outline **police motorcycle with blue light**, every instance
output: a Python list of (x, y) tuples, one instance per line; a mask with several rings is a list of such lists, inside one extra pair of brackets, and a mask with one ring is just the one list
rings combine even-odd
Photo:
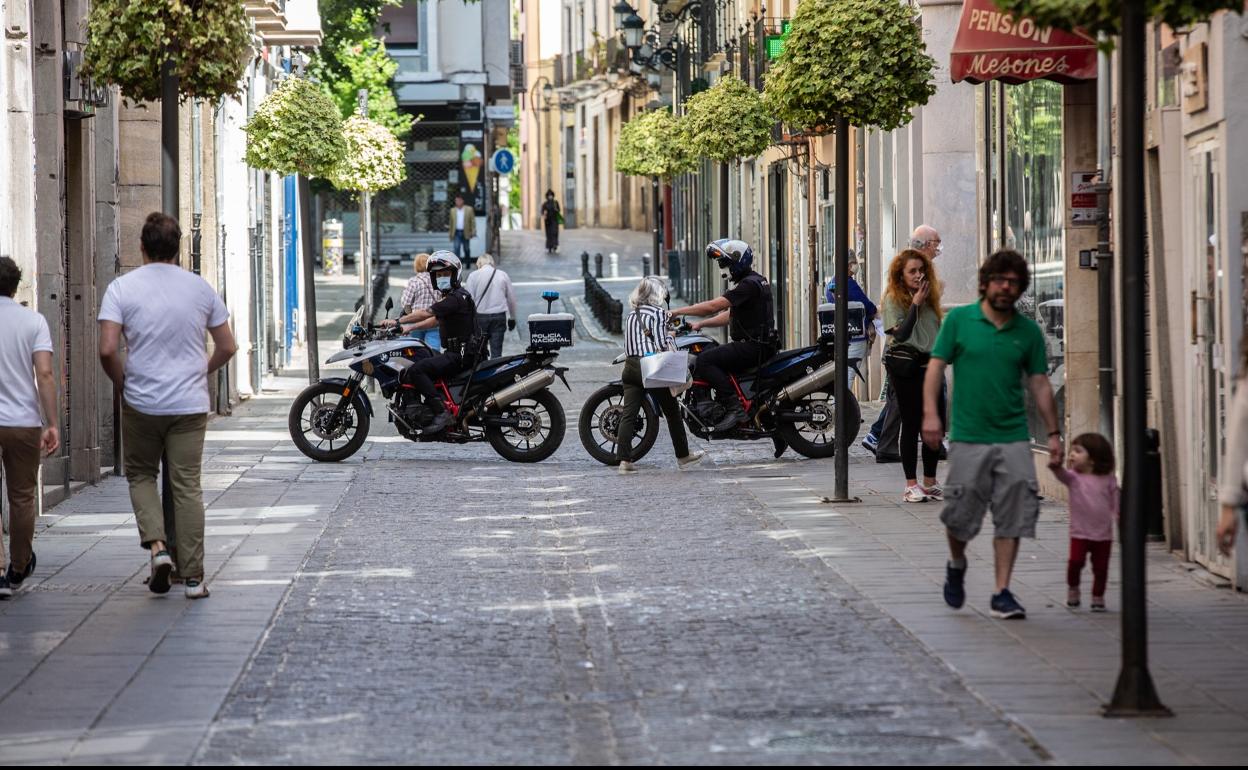
[[(346, 363), (352, 374), (348, 377), (328, 377), (302, 391), (291, 408), (287, 427), (302, 454), (319, 461), (340, 461), (356, 453), (366, 440), (375, 412), (363, 385), (367, 377), (377, 382), (388, 416), (402, 437), (415, 442), (466, 443), (486, 440), (499, 455), (514, 462), (539, 462), (555, 452), (564, 438), (566, 422), (562, 405), (549, 387), (558, 379), (567, 387), (566, 368), (556, 364), (560, 349), (572, 345), (572, 315), (550, 312), (558, 292), (543, 292), (548, 312), (529, 315), (530, 344), (523, 354), (487, 359), (487, 339), (476, 332), (475, 303), (459, 282), (460, 262), (454, 254), (441, 250), (430, 257), (428, 270), (441, 299), (427, 310), (416, 310), (396, 320), (388, 317), (394, 301), (386, 301), (387, 319), (376, 326), (367, 325), (358, 311), (348, 326), (343, 350), (328, 359), (327, 364)], [(440, 353), (404, 333), (414, 328), (430, 328), (439, 327), (445, 351)]]
[[(835, 455), (835, 376), (846, 369), (834, 362), (834, 305), (825, 302), (818, 307), (820, 335), (815, 345), (779, 352), (771, 288), (767, 279), (752, 270), (753, 252), (745, 242), (723, 238), (708, 245), (706, 255), (720, 267), (723, 277), (734, 286), (718, 298), (671, 311), (672, 316), (706, 317), (701, 321), (676, 325), (675, 349), (689, 352), (692, 385), (679, 396), (686, 429), (702, 439), (772, 440), (777, 458), (789, 447), (808, 458), (826, 458)], [(616, 451), (623, 398), (623, 386), (618, 380), (599, 389), (586, 400), (578, 420), (578, 434), (587, 452), (603, 464), (617, 465)], [(651, 449), (658, 435), (660, 411), (653, 398), (646, 396), (639, 414), (633, 457), (638, 460)], [(849, 303), (850, 335), (865, 324), (865, 312), (861, 302)], [(846, 440), (852, 444), (861, 421), (859, 404), (850, 393), (849, 422), (855, 433)], [(721, 345), (701, 330), (728, 325), (731, 342)], [(858, 360), (848, 360), (844, 365), (857, 369)], [(614, 360), (618, 364), (624, 361), (622, 354)]]

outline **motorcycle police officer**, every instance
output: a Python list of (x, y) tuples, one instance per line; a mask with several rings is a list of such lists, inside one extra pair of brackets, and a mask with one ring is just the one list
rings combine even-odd
[[(425, 429), (430, 434), (441, 432), (451, 425), (454, 419), (446, 410), (441, 396), (434, 385), (433, 378), (447, 379), (472, 366), (479, 352), (480, 340), (476, 333), (476, 308), (471, 294), (461, 286), (459, 279), (461, 264), (457, 256), (448, 250), (438, 250), (429, 257), (427, 269), (435, 289), (442, 294), (442, 298), (426, 310), (415, 310), (399, 319), (397, 323), (406, 324), (407, 330), (438, 327), (445, 352), (419, 360), (403, 372), (401, 379), (419, 392), (434, 413), (434, 418)], [(394, 325), (396, 321), (388, 321), (382, 325)]]
[(717, 399), (726, 411), (725, 415), (714, 427), (714, 431), (726, 431), (747, 418), (729, 376), (758, 366), (776, 353), (778, 343), (774, 322), (772, 289), (767, 279), (752, 269), (754, 255), (749, 245), (740, 240), (724, 238), (713, 242), (706, 247), (706, 256), (717, 263), (725, 277), (736, 285), (717, 298), (672, 311), (673, 316), (712, 316), (691, 326), (695, 329), (728, 325), (731, 343), (718, 346), (699, 354), (696, 360), (694, 376), (709, 383), (716, 393)]

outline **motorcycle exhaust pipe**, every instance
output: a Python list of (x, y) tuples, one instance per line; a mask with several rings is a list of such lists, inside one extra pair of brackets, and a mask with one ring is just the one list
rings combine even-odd
[(777, 397), (777, 401), (795, 401), (821, 388), (834, 380), (837, 375), (838, 369), (835, 362), (828, 362), (810, 374), (794, 382), (780, 391)]
[(519, 399), (548, 387), (555, 381), (556, 375), (552, 370), (543, 370), (533, 373), (491, 395), (484, 403), (485, 408), (500, 408)]

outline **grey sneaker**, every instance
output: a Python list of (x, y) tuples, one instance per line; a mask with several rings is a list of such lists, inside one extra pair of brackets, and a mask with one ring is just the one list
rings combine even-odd
[(683, 469), (687, 467), (694, 466), (701, 462), (706, 455), (705, 451), (692, 451), (687, 455), (677, 459), (678, 468)]
[(206, 585), (202, 580), (196, 579), (189, 579), (185, 581), (185, 587), (184, 591), (187, 599), (196, 599), (207, 598), (210, 594)]
[(13, 591), (8, 578), (7, 573), (0, 572), (0, 599), (7, 599), (13, 595)]
[(154, 593), (159, 594), (167, 593), (170, 588), (170, 575), (174, 567), (174, 563), (168, 551), (162, 550), (151, 557), (151, 577), (149, 583), (149, 590)]
[(634, 463), (630, 461), (621, 461), (618, 466), (619, 473), (623, 475), (628, 474), (636, 473), (638, 469)]

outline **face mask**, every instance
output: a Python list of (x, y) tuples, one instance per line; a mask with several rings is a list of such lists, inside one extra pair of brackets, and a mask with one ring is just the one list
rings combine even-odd
[(937, 246), (934, 252), (934, 258), (940, 256), (943, 252), (943, 243)]
[(448, 276), (439, 276), (437, 279), (437, 288), (442, 291), (449, 291), (452, 286), (452, 279)]

